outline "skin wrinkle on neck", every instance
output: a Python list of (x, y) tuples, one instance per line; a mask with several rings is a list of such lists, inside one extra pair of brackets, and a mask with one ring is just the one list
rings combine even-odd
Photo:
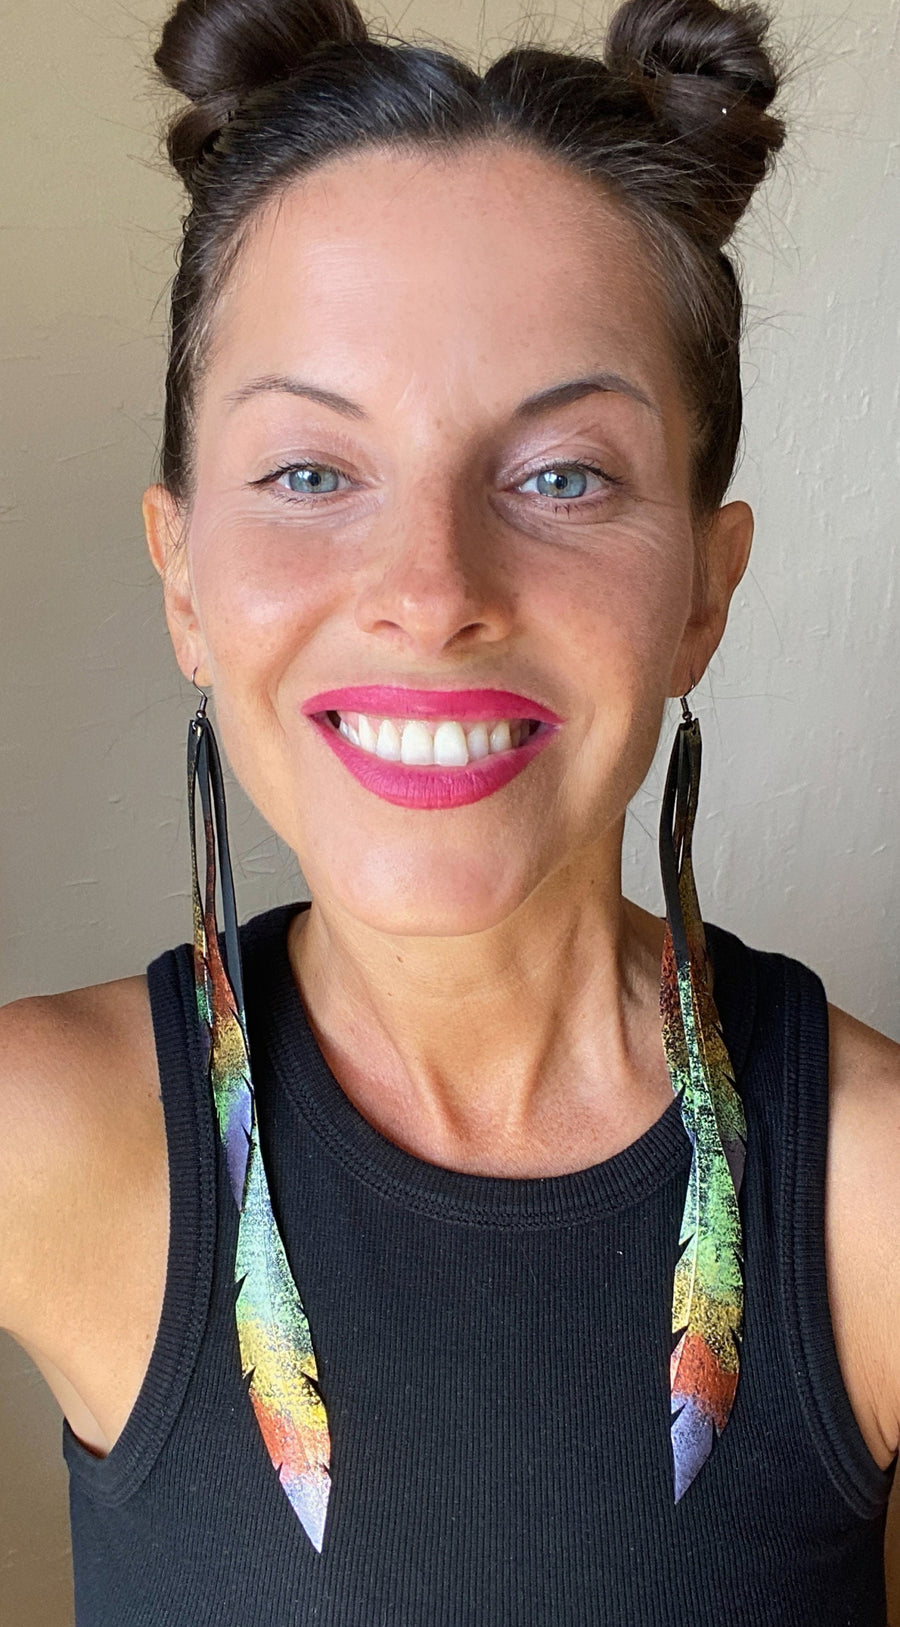
[(562, 899), (546, 908), (534, 900), (529, 926), (515, 936), (502, 930), (452, 942), (397, 939), (386, 943), (354, 934), (351, 926), (309, 911), (295, 918), (288, 943), (292, 969), (316, 1038), (334, 1075), (364, 1118), (396, 1144), (426, 1160), (471, 1173), (535, 1176), (585, 1168), (585, 1144), (596, 1144), (596, 1163), (635, 1140), (634, 1110), (646, 1130), (672, 1101), (659, 1026), (649, 1040), (643, 1015), (658, 993), (662, 924), (622, 899), (598, 901), (594, 887), (573, 918)]

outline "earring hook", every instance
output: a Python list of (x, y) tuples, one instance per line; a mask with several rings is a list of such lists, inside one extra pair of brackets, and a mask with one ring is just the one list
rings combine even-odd
[(201, 686), (196, 683), (196, 672), (198, 668), (196, 665), (192, 672), (191, 679), (192, 684), (201, 696), (201, 700), (197, 708), (196, 718), (200, 719), (205, 718), (208, 698), (206, 693)]

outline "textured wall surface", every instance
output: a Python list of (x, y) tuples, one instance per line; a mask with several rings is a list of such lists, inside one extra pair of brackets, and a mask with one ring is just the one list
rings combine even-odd
[[(166, 290), (178, 228), (179, 194), (155, 157), (153, 101), (146, 71), (151, 37), (167, 10), (162, 0), (34, 0), (5, 8), (3, 259), (0, 315), (4, 377), (0, 455), (0, 1001), (138, 972), (157, 952), (189, 935), (182, 743), (192, 703), (169, 649), (156, 579), (145, 553), (138, 507), (159, 437)], [(900, 1038), (897, 921), (900, 916), (900, 708), (896, 587), (900, 530), (898, 370), (898, 0), (774, 0), (779, 28), (795, 49), (790, 155), (742, 236), (749, 291), (746, 452), (733, 490), (757, 509), (755, 555), (722, 650), (697, 696), (707, 752), (697, 864), (706, 914), (757, 944), (798, 954), (821, 972), (833, 1000)], [(59, 1416), (26, 1358), (0, 1335), (0, 1619), (12, 1627), (64, 1627), (73, 1620)], [(302, 891), (295, 863), (234, 790), (230, 804), (243, 915)], [(392, 23), (491, 51), (513, 37), (519, 7), (504, 0), (413, 0)], [(633, 807), (624, 868), (629, 891), (658, 908), (653, 839), (661, 779), (657, 764)], [(599, 13), (561, 2), (547, 19), (557, 39), (582, 22), (597, 30)]]

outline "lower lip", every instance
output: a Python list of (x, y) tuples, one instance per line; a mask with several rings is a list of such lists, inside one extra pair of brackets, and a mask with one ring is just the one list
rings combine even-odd
[(494, 793), (513, 780), (544, 749), (556, 732), (556, 727), (542, 723), (526, 742), (520, 746), (455, 769), (428, 766), (416, 767), (386, 761), (353, 745), (332, 725), (312, 715), (310, 721), (338, 758), (364, 788), (388, 802), (401, 806), (423, 810), (449, 809), (474, 803)]

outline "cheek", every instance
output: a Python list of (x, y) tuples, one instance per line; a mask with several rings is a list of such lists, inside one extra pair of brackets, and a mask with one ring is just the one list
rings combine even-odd
[(249, 521), (235, 508), (193, 516), (190, 542), (191, 570), (195, 603), (215, 679), (233, 686), (295, 657), (341, 601), (347, 591), (346, 573), (336, 568), (333, 544), (284, 526)]
[(619, 815), (644, 780), (656, 748), (666, 698), (691, 603), (694, 542), (688, 530), (667, 529), (665, 534), (610, 532), (587, 570), (574, 561), (553, 571), (554, 623), (573, 707), (570, 715), (579, 719), (564, 775), (564, 797), (571, 810), (584, 813), (590, 825), (604, 825)]
[(609, 703), (618, 692), (624, 705), (640, 705), (640, 696), (659, 697), (665, 690), (691, 607), (693, 568), (693, 539), (684, 525), (657, 529), (607, 528), (591, 552), (558, 555), (543, 572), (543, 591), (533, 593), (537, 621), (542, 606), (547, 626), (552, 622), (557, 638), (564, 636), (572, 679)]

